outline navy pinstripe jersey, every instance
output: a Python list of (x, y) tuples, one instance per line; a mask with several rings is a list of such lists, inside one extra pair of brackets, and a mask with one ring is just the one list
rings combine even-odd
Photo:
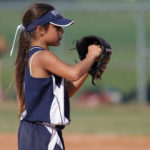
[[(45, 122), (56, 125), (65, 125), (69, 124), (70, 120), (70, 109), (69, 98), (68, 94), (67, 89), (65, 86), (65, 79), (57, 76), (55, 75), (51, 75), (50, 77), (46, 78), (36, 78), (31, 76), (29, 71), (28, 62), (29, 61), (27, 61), (26, 70), (24, 80), (24, 91), (25, 95), (26, 111), (22, 113), (21, 121), (22, 119), (34, 122), (40, 121), (41, 122)], [(44, 50), (43, 48), (39, 47), (31, 47), (29, 51), (27, 60), (35, 53), (40, 50)]]

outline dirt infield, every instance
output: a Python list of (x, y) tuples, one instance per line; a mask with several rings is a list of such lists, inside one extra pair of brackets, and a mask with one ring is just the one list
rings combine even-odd
[[(64, 138), (66, 146), (66, 150), (150, 150), (150, 137), (142, 136), (128, 136), (110, 135), (96, 135), (78, 134), (64, 134)], [(0, 133), (0, 150), (17, 150), (17, 135), (15, 134), (6, 134), (2, 133), (1, 135)]]

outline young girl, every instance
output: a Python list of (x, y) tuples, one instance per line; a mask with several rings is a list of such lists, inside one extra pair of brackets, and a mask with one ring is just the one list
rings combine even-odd
[[(18, 55), (16, 61), (16, 68), (15, 72), (16, 78), (17, 96), (19, 104), (19, 116), (21, 120), (18, 133), (18, 144), (19, 150), (64, 150), (64, 144), (62, 136), (62, 129), (70, 123), (70, 116), (69, 97), (73, 96), (75, 92), (79, 89), (88, 76), (88, 71), (94, 62), (96, 58), (100, 56), (101, 52), (101, 48), (96, 45), (92, 45), (88, 47), (88, 54), (84, 60), (76, 64), (71, 66), (63, 62), (55, 55), (49, 50), (49, 46), (59, 46), (63, 36), (64, 31), (62, 27), (68, 26), (74, 23), (74, 22), (61, 16), (54, 7), (48, 4), (42, 4), (38, 3), (31, 6), (25, 13), (22, 20), (22, 24), (17, 28), (22, 30), (19, 38)], [(106, 65), (103, 65), (103, 71), (106, 67)]]

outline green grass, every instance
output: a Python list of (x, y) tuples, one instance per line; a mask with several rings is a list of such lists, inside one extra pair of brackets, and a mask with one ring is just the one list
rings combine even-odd
[[(149, 106), (139, 106), (135, 104), (125, 105), (103, 105), (95, 107), (79, 106), (73, 103), (71, 103), (71, 124), (65, 128), (64, 132), (71, 133), (80, 133), (101, 134), (121, 134), (142, 135), (146, 135), (150, 136), (150, 127), (149, 129), (150, 123), (149, 115), (150, 111)], [(5, 132), (17, 132), (19, 121), (17, 118), (17, 104), (12, 101), (10, 102), (0, 103), (0, 133)]]
[(8, 133), (12, 132), (16, 132), (18, 128), (19, 122), (19, 120), (17, 118), (17, 107), (16, 103), (12, 102), (7, 102), (5, 103), (1, 102), (0, 105), (0, 132), (8, 132)]
[(110, 134), (121, 134), (146, 135), (150, 135), (150, 131), (149, 127), (150, 125), (149, 112), (150, 112), (149, 107), (142, 107), (131, 105), (124, 105), (118, 106), (102, 106), (94, 108), (82, 107), (77, 107), (73, 106), (71, 115), (72, 117), (72, 121), (69, 127), (66, 128), (66, 132), (83, 133), (91, 133)]
[[(79, 39), (83, 36), (90, 34), (95, 34), (101, 36), (106, 39), (112, 44), (113, 52), (110, 63), (101, 81), (98, 81), (97, 88), (103, 87), (105, 88), (114, 87), (119, 89), (123, 92), (128, 92), (136, 88), (136, 29), (135, 14), (127, 12), (115, 13), (94, 12), (84, 11), (76, 12), (72, 12), (66, 13), (64, 10), (63, 15), (75, 20), (75, 24), (67, 28), (64, 28), (65, 32), (61, 47), (53, 47), (52, 51), (58, 55), (61, 59), (70, 64), (74, 64), (75, 63), (74, 59), (79, 60), (76, 51), (70, 51), (69, 49), (74, 48), (73, 41)], [(0, 32), (8, 38), (9, 44), (9, 50), (11, 46), (17, 25), (21, 23), (21, 19), (22, 13), (20, 10), (10, 11), (12, 10), (6, 11), (0, 11), (0, 21), (1, 25)], [(17, 51), (16, 48), (13, 55), (10, 59), (8, 50), (2, 59), (3, 60), (2, 81), (2, 86), (6, 90), (13, 75), (14, 69), (14, 65)], [(146, 31), (147, 41), (147, 47), (150, 47), (148, 40), (150, 39), (150, 16), (148, 12), (145, 17), (147, 33)], [(94, 89), (95, 87), (91, 85), (91, 79), (89, 79), (82, 88), (90, 88)], [(15, 90), (11, 89), (8, 94), (11, 99), (15, 94)], [(150, 70), (148, 70), (148, 80), (150, 80)], [(149, 66), (150, 62), (148, 58), (147, 66)], [(97, 18), (97, 20), (94, 19)]]

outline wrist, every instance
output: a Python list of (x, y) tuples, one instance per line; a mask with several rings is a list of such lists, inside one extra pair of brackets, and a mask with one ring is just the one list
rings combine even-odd
[(92, 55), (88, 56), (90, 55), (86, 56), (86, 59), (95, 61), (96, 57), (97, 56)]

